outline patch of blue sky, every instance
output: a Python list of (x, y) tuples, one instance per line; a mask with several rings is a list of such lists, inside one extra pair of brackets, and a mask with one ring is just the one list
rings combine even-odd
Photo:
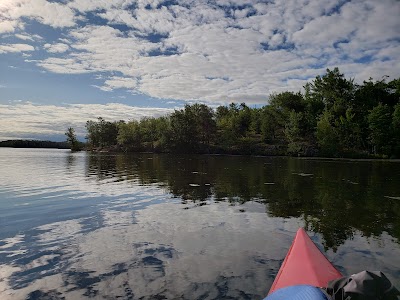
[(174, 0), (166, 0), (161, 2), (155, 7), (158, 9), (162, 8), (163, 7), (167, 7), (175, 5), (180, 5), (180, 3), (178, 1)]
[(328, 16), (340, 13), (341, 8), (347, 3), (352, 1), (350, 0), (342, 0), (340, 1), (333, 7), (328, 11), (326, 13), (327, 17)]
[(151, 57), (154, 56), (169, 56), (181, 54), (177, 46), (172, 46), (174, 47), (167, 47), (166, 49), (162, 49), (158, 48), (159, 49), (154, 49), (146, 53), (146, 55)]
[(369, 63), (375, 59), (370, 55), (366, 55), (364, 56), (363, 56), (359, 58), (354, 60), (355, 63), (365, 64)]
[(40, 104), (48, 104), (59, 105), (60, 103), (77, 104), (82, 103), (95, 104), (119, 103), (141, 107), (154, 107), (169, 108), (179, 106), (183, 106), (184, 101), (173, 100), (173, 104), (171, 99), (162, 99), (150, 97), (141, 93), (132, 92), (125, 89), (115, 89), (109, 92), (105, 92), (94, 86), (102, 86), (103, 82), (110, 74), (96, 74), (104, 76), (98, 76), (94, 73), (84, 74), (56, 74), (44, 71), (33, 63), (28, 66), (20, 60), (19, 54), (12, 54), (3, 54), (4, 59), (0, 60), (0, 83), (3, 87), (0, 96), (0, 103), (5, 104), (15, 100), (20, 100), (29, 101)]
[(84, 14), (85, 19), (77, 21), (78, 26), (84, 26), (88, 24), (93, 25), (101, 26), (105, 26), (108, 25), (108, 20), (101, 17), (99, 14), (107, 12), (104, 10), (98, 10), (96, 11), (90, 11)]
[(122, 33), (126, 34), (125, 35), (129, 33), (130, 30), (132, 30), (132, 28), (124, 24), (112, 23), (108, 23), (108, 26), (118, 30)]
[(99, 14), (106, 13), (106, 10), (97, 10), (95, 11), (91, 11), (84, 14), (85, 19), (83, 20), (78, 21), (78, 26), (82, 26), (83, 27), (89, 24), (91, 25), (98, 26), (108, 26), (118, 30), (122, 32), (120, 33), (126, 33), (133, 29), (126, 24), (114, 22), (110, 22), (106, 19), (100, 16), (102, 15)]
[(235, 19), (236, 17), (236, 12), (238, 11), (247, 10), (245, 17), (249, 17), (253, 16), (257, 14), (257, 10), (253, 7), (253, 5), (245, 3), (246, 4), (237, 4), (233, 2), (229, 4), (230, 5), (216, 3), (215, 1), (210, 2), (217, 8), (223, 10), (226, 18), (230, 18)]
[(10, 100), (22, 99), (41, 104), (53, 104), (57, 105), (61, 102), (74, 103), (105, 103), (109, 102), (109, 95), (91, 86), (91, 75), (87, 74), (79, 74), (69, 75), (59, 74), (55, 75), (49, 72), (42, 72), (35, 68), (32, 69), (16, 67), (16, 68), (9, 69), (7, 78), (1, 80), (7, 87), (2, 92), (0, 96), (0, 103), (6, 103)]
[(400, 44), (400, 36), (395, 38), (388, 40), (394, 44)]
[(68, 3), (68, 0), (47, 0), (47, 2), (53, 3), (66, 4)]
[(347, 44), (351, 41), (349, 39), (345, 38), (346, 39), (341, 39), (334, 42), (333, 45), (334, 48), (337, 49), (341, 47), (341, 45), (346, 44)]
[(25, 33), (30, 36), (37, 35), (41, 37), (42, 37), (44, 42), (52, 42), (58, 40), (58, 38), (63, 37), (67, 32), (68, 28), (56, 28), (40, 23), (33, 19), (28, 19), (24, 18), (25, 28)]
[(309, 67), (311, 69), (316, 69), (325, 68), (327, 62), (327, 58), (321, 57), (323, 58), (319, 58), (316, 63), (310, 64)]
[(314, 63), (310, 63), (307, 67), (311, 69), (323, 69), (325, 70), (329, 61), (331, 60), (331, 55), (329, 54), (324, 53), (314, 57), (315, 58), (317, 58)]
[(227, 28), (231, 28), (240, 29), (240, 30), (245, 29), (244, 27), (238, 24), (233, 23), (228, 25), (227, 24)]
[(169, 34), (167, 34), (155, 32), (156, 33), (143, 34), (139, 34), (138, 36), (143, 39), (153, 43), (159, 43), (163, 41), (164, 39), (168, 38)]
[(135, 12), (138, 7), (138, 3), (136, 2), (134, 2), (130, 4), (125, 7), (125, 10), (128, 11), (133, 12), (131, 13)]
[(295, 49), (295, 44), (284, 41), (283, 43), (276, 45), (271, 45), (267, 42), (264, 42), (260, 43), (260, 47), (263, 51), (267, 51), (286, 50), (291, 50)]
[(285, 78), (282, 82), (287, 83), (293, 80), (301, 80), (299, 81), (308, 80), (314, 78), (313, 76), (305, 75), (301, 76), (289, 76)]
[(206, 79), (211, 80), (222, 80), (227, 82), (231, 82), (234, 81), (230, 78), (226, 76), (218, 77), (206, 76)]

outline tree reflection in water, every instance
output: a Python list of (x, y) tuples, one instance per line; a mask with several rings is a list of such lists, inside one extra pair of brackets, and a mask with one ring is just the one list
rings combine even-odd
[(266, 212), (271, 216), (288, 218), (293, 217), (302, 217), (308, 229), (323, 234), (325, 249), (335, 249), (351, 237), (356, 229), (366, 236), (378, 236), (385, 232), (400, 240), (400, 202), (389, 195), (400, 195), (400, 186), (395, 183), (400, 182), (400, 163), (372, 161), (311, 160), (290, 158), (277, 158), (210, 156), (181, 156), (142, 154), (140, 155), (121, 155), (109, 156), (95, 155), (89, 156), (88, 175), (95, 175), (98, 180), (119, 176), (119, 180), (133, 180), (145, 185), (156, 185), (166, 188), (175, 196), (181, 198), (184, 202), (227, 201), (233, 204), (241, 204), (251, 200), (266, 203)]

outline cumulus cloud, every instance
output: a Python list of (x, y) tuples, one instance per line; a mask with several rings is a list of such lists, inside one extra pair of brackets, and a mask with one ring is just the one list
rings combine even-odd
[(0, 33), (5, 33), (14, 32), (15, 29), (18, 23), (14, 20), (0, 20)]
[(11, 52), (12, 53), (29, 51), (33, 51), (35, 50), (33, 46), (26, 44), (7, 44), (5, 45), (0, 45), (0, 54), (3, 53)]
[(43, 46), (48, 52), (53, 53), (62, 53), (68, 51), (69, 47), (67, 44), (59, 43), (53, 44), (49, 44), (47, 43)]
[(210, 101), (236, 101), (259, 102), (266, 101), (270, 93), (286, 90), (299, 90), (305, 82), (324, 72), (326, 68), (340, 67), (344, 72), (360, 81), (370, 77), (379, 78), (385, 75), (399, 76), (400, 64), (399, 44), (400, 4), (397, 0), (352, 0), (320, 1), (294, 0), (270, 2), (255, 0), (230, 1), (226, 0), (212, 1), (201, 0), (197, 1), (127, 0), (74, 0), (67, 3), (59, 2), (18, 0), (1, 2), (0, 11), (4, 16), (4, 25), (0, 25), (0, 32), (13, 32), (17, 25), (31, 19), (54, 28), (64, 28), (63, 34), (43, 45), (49, 55), (34, 61), (39, 67), (54, 73), (67, 74), (94, 73), (93, 78), (102, 74), (102, 83), (94, 86), (110, 93), (115, 89), (125, 89), (155, 97), (172, 99)]
[(29, 0), (3, 0), (0, 4), (0, 13), (1, 17), (8, 25), (10, 27), (8, 31), (14, 31), (19, 23), (22, 22), (22, 18), (33, 19), (43, 24), (58, 28), (71, 26), (75, 25), (75, 14), (73, 10), (67, 6), (60, 3), (45, 1), (47, 0), (37, 0), (33, 1)]
[(28, 102), (17, 102), (10, 104), (0, 104), (0, 128), (2, 128), (0, 136), (0, 140), (11, 138), (31, 138), (34, 136), (62, 136), (67, 128), (71, 126), (75, 128), (78, 134), (82, 137), (86, 134), (84, 127), (87, 120), (94, 120), (99, 117), (103, 117), (109, 121), (140, 119), (147, 116), (152, 116), (157, 117), (171, 113), (173, 109), (135, 107), (117, 103), (99, 104), (71, 104), (63, 106), (49, 105), (39, 105)]
[(15, 38), (16, 37), (19, 39), (23, 40), (34, 41), (34, 38), (28, 35), (24, 34), (15, 34)]

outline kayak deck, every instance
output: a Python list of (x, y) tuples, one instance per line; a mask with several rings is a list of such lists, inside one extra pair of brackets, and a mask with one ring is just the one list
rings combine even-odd
[(342, 277), (342, 275), (329, 261), (313, 242), (302, 227), (297, 232), (296, 236), (285, 258), (277, 275), (269, 292), (269, 294), (281, 288), (296, 285), (304, 284), (319, 287), (326, 287), (329, 281)]

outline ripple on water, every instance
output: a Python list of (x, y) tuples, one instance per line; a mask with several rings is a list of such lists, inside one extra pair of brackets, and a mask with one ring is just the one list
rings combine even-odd
[(50, 299), (119, 298), (140, 299), (163, 298), (206, 299), (237, 298), (263, 299), (299, 226), (308, 226), (313, 240), (327, 251), (327, 255), (341, 271), (349, 275), (366, 267), (381, 269), (396, 283), (400, 283), (399, 265), (400, 249), (397, 236), (400, 216), (396, 205), (400, 191), (399, 166), (369, 162), (330, 162), (277, 158), (226, 157), (191, 156), (185, 159), (166, 155), (152, 155), (150, 161), (147, 154), (129, 155), (92, 155), (53, 151), (25, 151), (8, 153), (6, 158), (0, 148), (0, 162), (8, 161), (0, 171), (0, 279), (0, 299)]

